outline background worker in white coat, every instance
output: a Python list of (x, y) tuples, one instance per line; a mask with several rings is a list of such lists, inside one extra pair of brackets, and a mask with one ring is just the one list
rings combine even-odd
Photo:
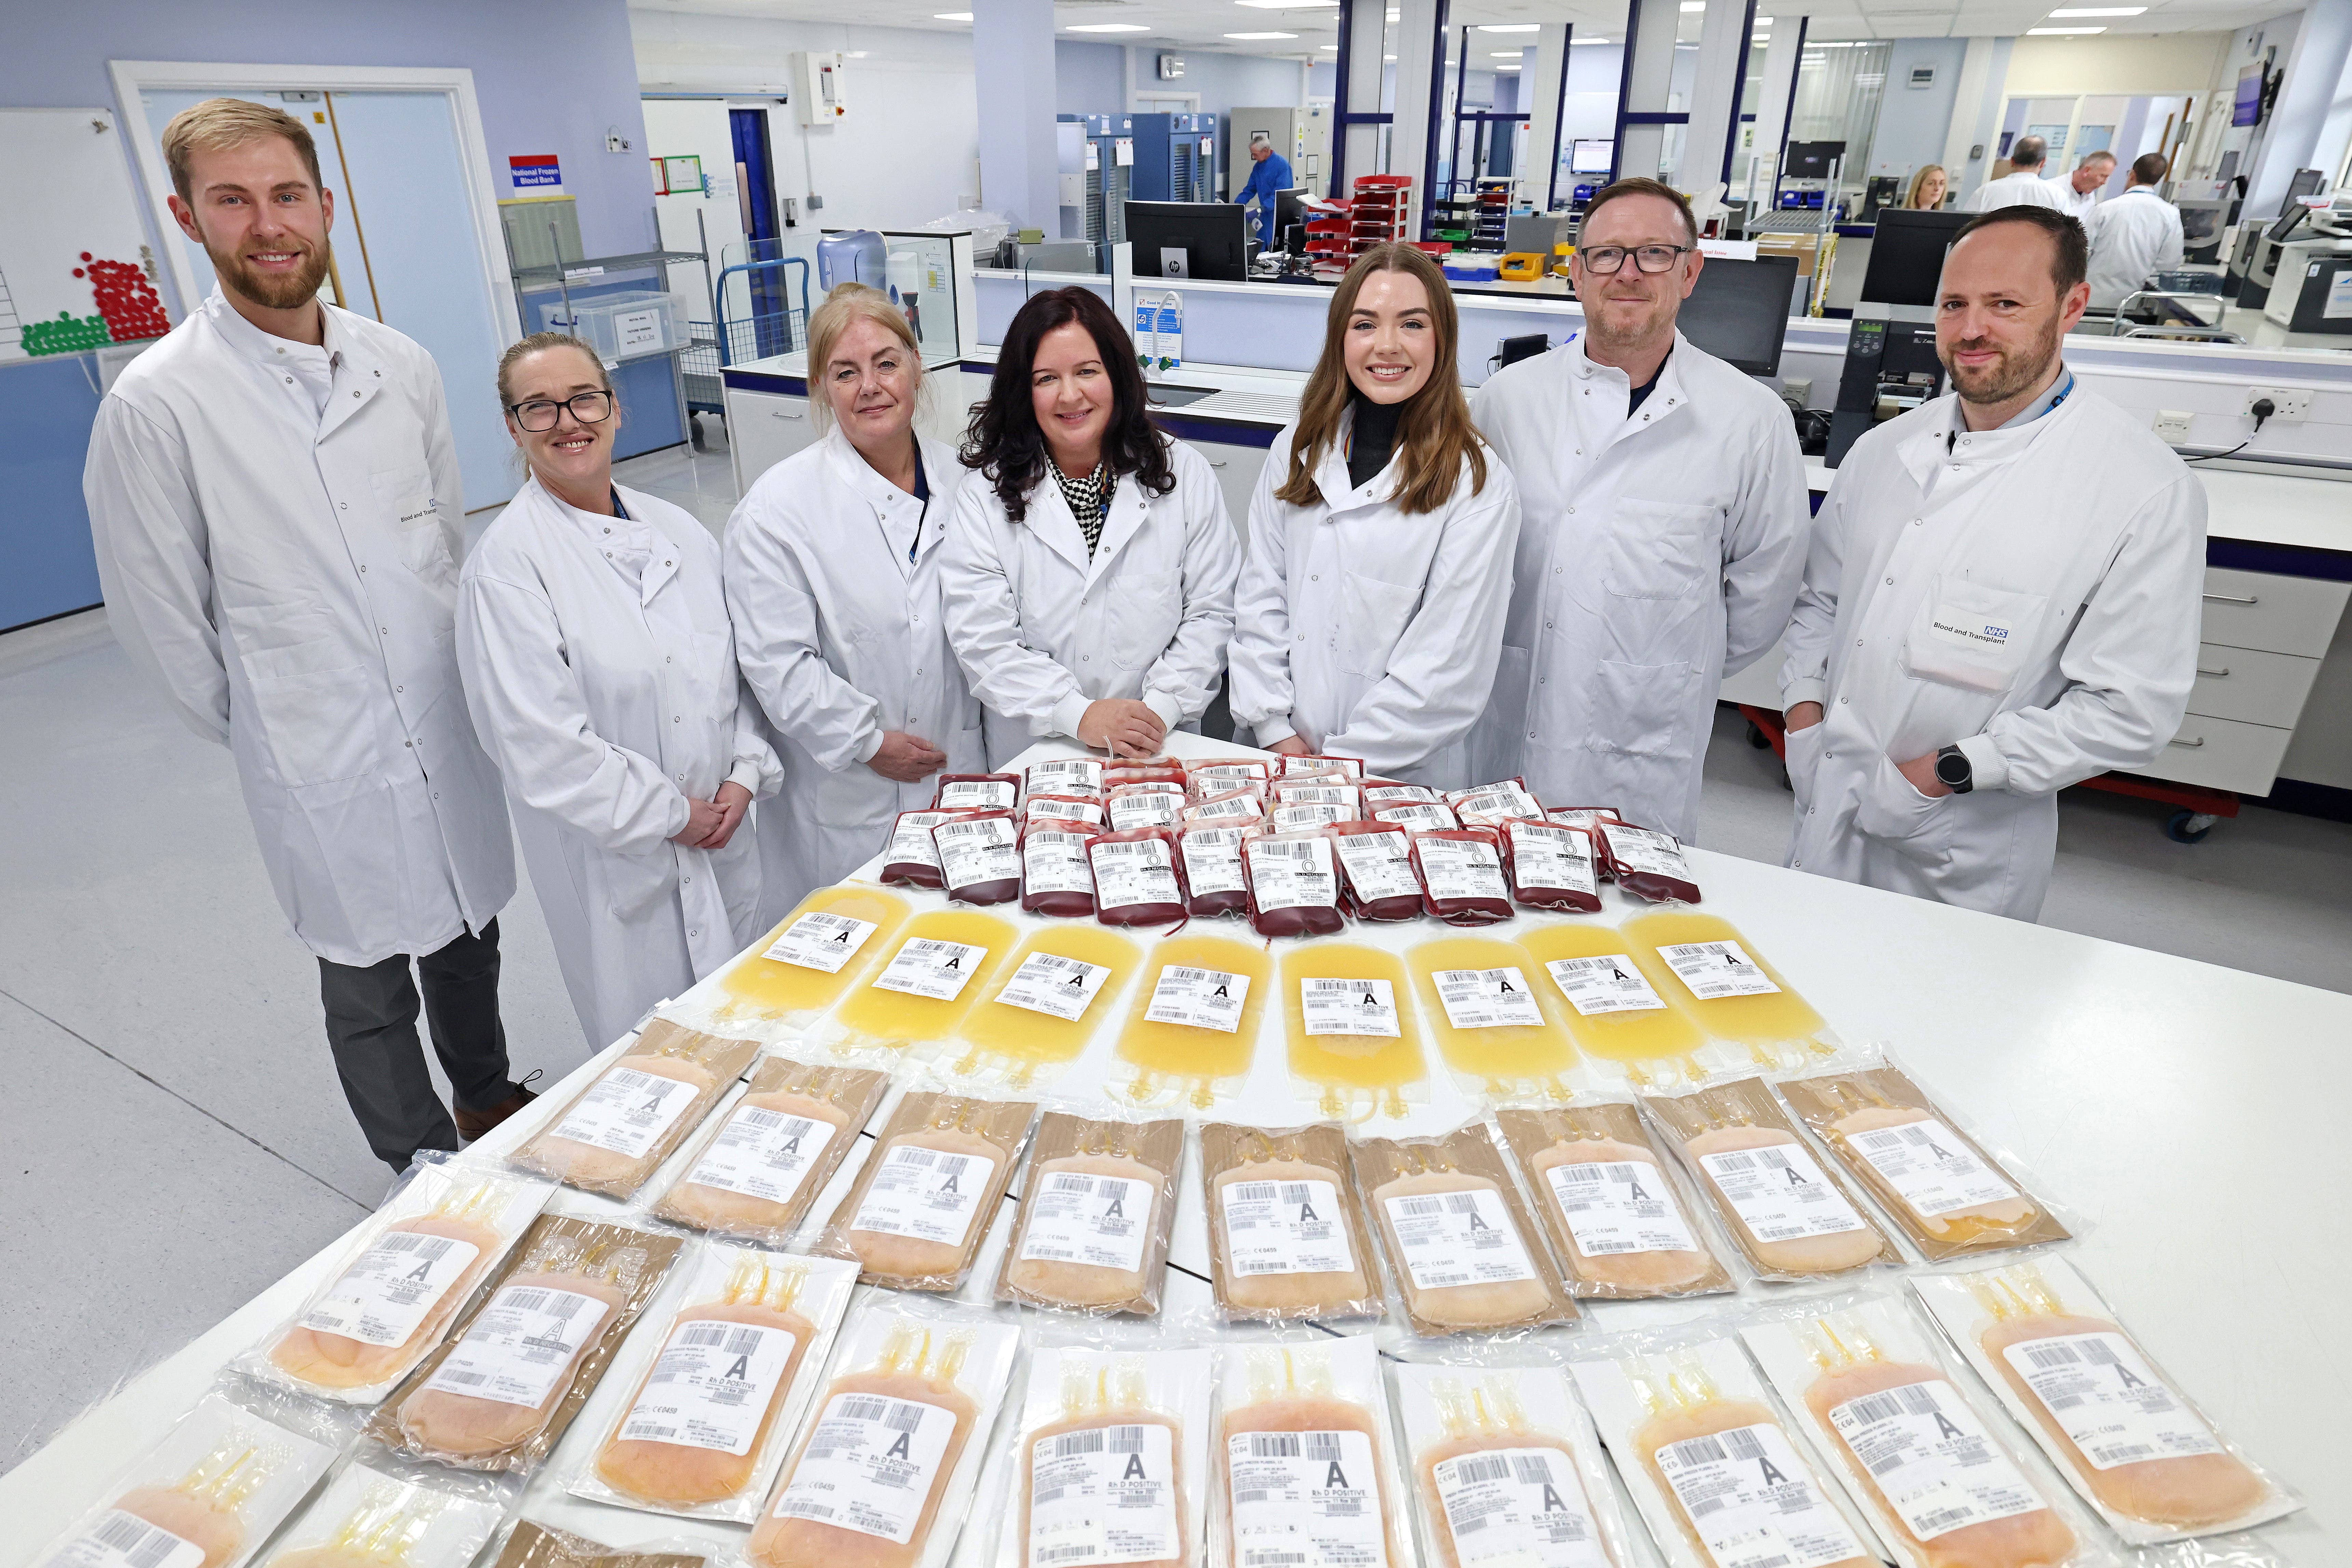
[(830, 428), (821, 441), (768, 469), (739, 504), (726, 531), (726, 584), (740, 659), (783, 762), (785, 783), (774, 806), (761, 808), (761, 837), (767, 877), (764, 922), (773, 925), (813, 889), (837, 881), (887, 844), (897, 814), (929, 805), (939, 772), (979, 772), (985, 763), (981, 712), (949, 644), (940, 602), (941, 545), (964, 472), (953, 448), (914, 430), (924, 383), (919, 345), (902, 312), (872, 287), (844, 282), (831, 291), (808, 323), (813, 415)]
[(1631, 178), (1603, 188), (1588, 209), (1570, 275), (1586, 316), (1583, 334), (1555, 351), (1504, 368), (1481, 387), (1471, 404), (1478, 426), (1512, 471), (1522, 510), (1514, 587), (1493, 700), (1472, 737), (1472, 770), (1481, 781), (1519, 774), (1547, 805), (1616, 806), (1633, 821), (1690, 839), (1696, 827), (1704, 760), (1721, 679), (1759, 658), (1781, 634), (1801, 571), (1810, 512), (1800, 451), (1787, 406), (1759, 384), (1690, 343), (1674, 323), (1702, 268), (1690, 206), (1678, 192), (1654, 181)]
[(2044, 209), (2015, 206), (1977, 217), (1947, 254), (1939, 286), (1937, 347), (1956, 390), (1864, 435), (1841, 466), (1819, 517), (1780, 678), (1788, 721), (1787, 766), (1798, 805), (1788, 864), (1801, 869), (2028, 921), (2038, 916), (2053, 867), (2058, 790), (2106, 770), (2144, 767), (2160, 756), (2178, 728), (2195, 674), (2203, 583), (2207, 506), (2200, 484), (2176, 455), (2133, 416), (2074, 383), (2059, 348), (2086, 306), (2085, 241), (2075, 220)]
[(1459, 321), (1443, 274), (1423, 251), (1387, 242), (1358, 257), (1332, 296), (1323, 352), (1302, 395), (1300, 418), (1274, 442), (1252, 504), (1231, 655), (1233, 715), (1268, 750), (1355, 756), (1373, 773), (1447, 789), (1471, 784), (1465, 737), (1489, 699), (1509, 595), (1519, 509), (1510, 475), (1474, 430), (1454, 365)]
[(2098, 193), (2113, 175), (2117, 161), (2110, 152), (2097, 151), (2084, 156), (2071, 174), (2055, 177), (2046, 182), (2053, 196), (2054, 207), (2087, 226), (2100, 204)]
[(2047, 142), (2041, 137), (2029, 135), (2017, 138), (2009, 155), (2012, 172), (1980, 186), (1972, 201), (1975, 212), (1983, 213), (2013, 204), (2055, 209), (2063, 205), (2058, 187), (2063, 182), (2053, 182), (2043, 177), (2047, 156)]
[(680, 507), (614, 484), (611, 466), (621, 415), (596, 351), (574, 336), (545, 331), (509, 347), (499, 366), (499, 402), (531, 476), (478, 542), (463, 570), (457, 634), (468, 704), (514, 805), (527, 862), (587, 1045), (598, 1050), (624, 1036), (646, 1011), (727, 962), (758, 933), (761, 864), (748, 816), (752, 800), (773, 793), (781, 772), (736, 669), (716, 541)]
[(973, 416), (961, 460), (980, 476), (960, 492), (943, 567), (945, 606), (952, 646), (985, 712), (990, 765), (1001, 765), (1039, 738), (1061, 734), (1120, 756), (1152, 755), (1170, 729), (1195, 725), (1217, 692), (1234, 626), (1233, 597), (1242, 551), (1212, 468), (1197, 452), (1161, 435), (1148, 420), (1146, 392), (1131, 341), (1102, 299), (1087, 289), (1072, 288), (1034, 294), (1015, 314), (998, 355), (989, 399)]
[(2180, 268), (2184, 260), (2185, 237), (2180, 212), (2157, 191), (2169, 169), (2163, 153), (2148, 153), (2137, 159), (2128, 174), (2126, 189), (2114, 200), (2101, 205), (2088, 222), (2090, 309), (2115, 310), (2127, 296), (2145, 288), (2155, 272)]
[[(424, 349), (379, 322), (319, 303), (334, 209), (307, 128), (278, 110), (236, 100), (210, 100), (176, 115), (163, 135), (179, 228), (207, 250), (218, 285), (204, 304), (126, 369), (99, 410), (83, 480), (110, 626), (129, 656), (197, 735), (229, 746), (274, 889), (298, 939), (318, 958), (328, 1034), (343, 1090), (373, 1152), (397, 1171), (421, 1148), (451, 1149), (498, 1124), (531, 1098), (510, 1080), (498, 1001), (498, 913), (515, 889), (509, 827), (500, 784), (468, 721), (451, 640), (464, 500), (441, 381)], [(454, 1125), (422, 1057), (414, 956), (436, 1052), (457, 1102)]]

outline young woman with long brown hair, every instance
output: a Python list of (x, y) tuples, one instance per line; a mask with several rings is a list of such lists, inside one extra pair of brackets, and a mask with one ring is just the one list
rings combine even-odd
[(1519, 512), (1512, 478), (1473, 427), (1456, 365), (1457, 321), (1453, 298), (1436, 265), (1413, 247), (1389, 242), (1359, 257), (1336, 290), (1327, 316), (1327, 341), (1302, 399), (1299, 419), (1276, 440), (1254, 500), (1231, 658), (1233, 715), (1271, 750), (1360, 757), (1370, 771), (1410, 782), (1457, 788), (1470, 784), (1465, 737), (1490, 698), (1508, 600)]

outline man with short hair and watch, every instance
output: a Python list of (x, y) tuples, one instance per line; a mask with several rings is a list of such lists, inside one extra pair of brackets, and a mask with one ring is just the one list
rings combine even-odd
[(1788, 862), (1793, 868), (2014, 918), (2036, 919), (2054, 865), (2057, 790), (2109, 770), (2144, 768), (2164, 754), (2180, 722), (2196, 668), (2207, 510), (2201, 484), (2173, 452), (2127, 413), (2075, 383), (2059, 347), (2088, 303), (2083, 226), (2049, 208), (2017, 205), (1985, 212), (1963, 229), (1944, 262), (1937, 299), (1937, 350), (1955, 390), (1864, 435), (1841, 466), (1817, 518), (1780, 675), (1796, 814)]

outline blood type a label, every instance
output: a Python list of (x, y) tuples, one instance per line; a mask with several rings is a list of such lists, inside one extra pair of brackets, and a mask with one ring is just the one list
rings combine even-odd
[(2005, 1357), (2092, 1465), (2101, 1470), (2157, 1458), (2184, 1458), (2222, 1451), (2210, 1429), (2185, 1406), (2126, 1338), (2118, 1332), (2102, 1331), (2029, 1340), (2004, 1347)]
[(1627, 871), (1661, 875), (1686, 881), (1691, 876), (1678, 840), (1667, 834), (1612, 823), (1605, 828), (1612, 858)]
[(1719, 941), (1692, 943), (1664, 945), (1656, 950), (1698, 1000), (1711, 1000), (1738, 995), (1777, 994), (1781, 989), (1766, 975), (1753, 958), (1736, 942)]
[(1666, 1005), (1628, 954), (1553, 960), (1546, 965), (1562, 993), (1581, 1016), (1591, 1016), (1618, 1012), (1659, 1009)]
[(686, 1183), (739, 1193), (771, 1203), (788, 1204), (829, 1142), (835, 1128), (815, 1119), (742, 1105), (732, 1114), (686, 1178)]
[(1410, 860), (1411, 837), (1391, 831), (1342, 836), (1337, 839), (1337, 849), (1357, 897), (1365, 901), (1393, 897), (1418, 897), (1422, 889)]
[(1438, 900), (1507, 897), (1497, 847), (1484, 841), (1424, 837), (1418, 846), (1429, 896)]
[(562, 1375), (608, 1314), (606, 1303), (581, 1293), (546, 1287), (508, 1286), (499, 1290), (425, 1384), (426, 1388), (536, 1409), (545, 1405)]
[(1655, 1451), (1655, 1462), (1719, 1568), (1815, 1568), (1866, 1555), (1847, 1524), (1820, 1491), (1782, 1431), (1769, 1424), (1758, 1424), (1668, 1444)]
[(1212, 893), (1244, 891), (1240, 847), (1243, 830), (1236, 827), (1190, 831), (1181, 837), (1188, 883), (1194, 898)]
[(1257, 838), (1245, 843), (1257, 908), (1262, 911), (1295, 907), (1336, 906), (1337, 887), (1331, 845), (1327, 837), (1300, 839)]
[(1344, 1209), (1335, 1183), (1312, 1179), (1302, 1181), (1234, 1182), (1223, 1188), (1222, 1198), (1229, 1268), (1237, 1276), (1352, 1271), (1355, 1267)]
[(1098, 907), (1107, 910), (1139, 904), (1174, 904), (1181, 897), (1170, 844), (1160, 838), (1097, 844), (1092, 851)]
[(1113, 973), (1109, 968), (1051, 953), (1032, 952), (994, 998), (999, 1003), (1073, 1021), (1080, 1019)]
[(1488, 1188), (1466, 1191), (1386, 1198), (1385, 1202), (1402, 1261), (1417, 1289), (1504, 1283), (1538, 1278), (1499, 1192)]
[(1022, 842), (1021, 849), (1024, 865), (1024, 889), (1030, 894), (1069, 891), (1092, 892), (1096, 882), (1086, 856), (1087, 837), (1075, 833), (1032, 830)]
[(1483, 1450), (1441, 1461), (1432, 1469), (1455, 1558), (1466, 1568), (1501, 1560), (1517, 1568), (1614, 1568), (1592, 1519), (1587, 1496), (1569, 1454), (1560, 1449), (1531, 1447)]
[[(796, 919), (762, 954), (765, 959), (836, 974), (878, 928), (875, 923), (822, 912), (812, 912)], [(935, 857), (925, 856), (935, 864)]]
[(1171, 1428), (1155, 1423), (1104, 1426), (1037, 1439), (1032, 1448), (1028, 1563), (1042, 1568), (1080, 1568), (1163, 1561), (1177, 1557), (1181, 1537)]
[(854, 1230), (891, 1234), (949, 1246), (962, 1244), (982, 1201), (992, 1184), (995, 1160), (981, 1154), (951, 1153), (917, 1144), (900, 1143), (891, 1148), (876, 1174), (850, 1226)]
[(337, 1334), (381, 1347), (402, 1345), (479, 1255), (479, 1247), (462, 1239), (408, 1231), (389, 1231), (381, 1236), (302, 1317), (300, 1325), (314, 1331)]
[(1371, 1439), (1361, 1431), (1237, 1432), (1227, 1438), (1232, 1525), (1237, 1568), (1381, 1568), (1386, 1563), (1385, 1529)]
[(1789, 1144), (1702, 1154), (1699, 1162), (1745, 1226), (1761, 1242), (1775, 1242), (1866, 1229), (1864, 1223), (1802, 1146)]
[(742, 1456), (749, 1454), (796, 1342), (794, 1335), (780, 1328), (712, 1320), (687, 1321), (677, 1325), (617, 1434), (618, 1440), (668, 1443)]
[(1020, 1256), (1025, 1260), (1073, 1263), (1133, 1273), (1140, 1271), (1150, 1233), (1156, 1185), (1136, 1179), (1063, 1171), (1047, 1173), (1024, 1194), (1030, 1208)]
[(1516, 1026), (1540, 1026), (1545, 1020), (1522, 971), (1513, 966), (1485, 970), (1451, 970), (1432, 972), (1440, 1000), (1451, 1024), (1457, 1029)]
[(1545, 1173), (1580, 1252), (1593, 1258), (1644, 1252), (1699, 1250), (1661, 1167), (1644, 1162), (1579, 1162), (1549, 1167)]
[(1944, 1123), (1929, 1119), (1847, 1134), (1848, 1142), (1917, 1213), (1930, 1216), (2017, 1198), (2016, 1188), (1991, 1169)]
[(772, 1517), (806, 1519), (906, 1544), (910, 1542), (927, 1500), (940, 1479), (940, 1463), (954, 1435), (957, 1418), (948, 1410), (921, 1402), (845, 1393), (829, 1400), (773, 1510)]
[(1828, 1412), (1832, 1425), (1914, 1535), (1925, 1542), (1967, 1526), (2040, 1510), (2047, 1506), (1948, 1383), (1931, 1381), (1902, 1385), (1847, 1401)]
[(644, 1157), (698, 1098), (696, 1087), (681, 1080), (626, 1068), (615, 1068), (593, 1084), (554, 1129), (551, 1137), (618, 1152), (632, 1160)]
[(1391, 983), (1377, 979), (1307, 979), (1300, 981), (1304, 1031), (1309, 1036), (1381, 1036), (1401, 1038), (1401, 1025)]
[(1148, 1021), (1210, 1029), (1231, 1034), (1238, 1031), (1250, 983), (1249, 976), (1205, 969), (1171, 965), (1163, 967), (1145, 1015)]
[(988, 951), (984, 947), (934, 939), (917, 938), (905, 942), (881, 974), (872, 982), (872, 987), (941, 1000), (954, 1000), (983, 963)]

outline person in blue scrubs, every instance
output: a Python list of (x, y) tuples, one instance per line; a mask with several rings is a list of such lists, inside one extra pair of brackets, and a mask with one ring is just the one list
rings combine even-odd
[(1253, 135), (1249, 150), (1255, 165), (1243, 190), (1234, 197), (1235, 203), (1245, 206), (1254, 195), (1259, 203), (1262, 249), (1269, 251), (1276, 248), (1281, 239), (1276, 230), (1276, 193), (1293, 186), (1291, 167), (1263, 135)]

